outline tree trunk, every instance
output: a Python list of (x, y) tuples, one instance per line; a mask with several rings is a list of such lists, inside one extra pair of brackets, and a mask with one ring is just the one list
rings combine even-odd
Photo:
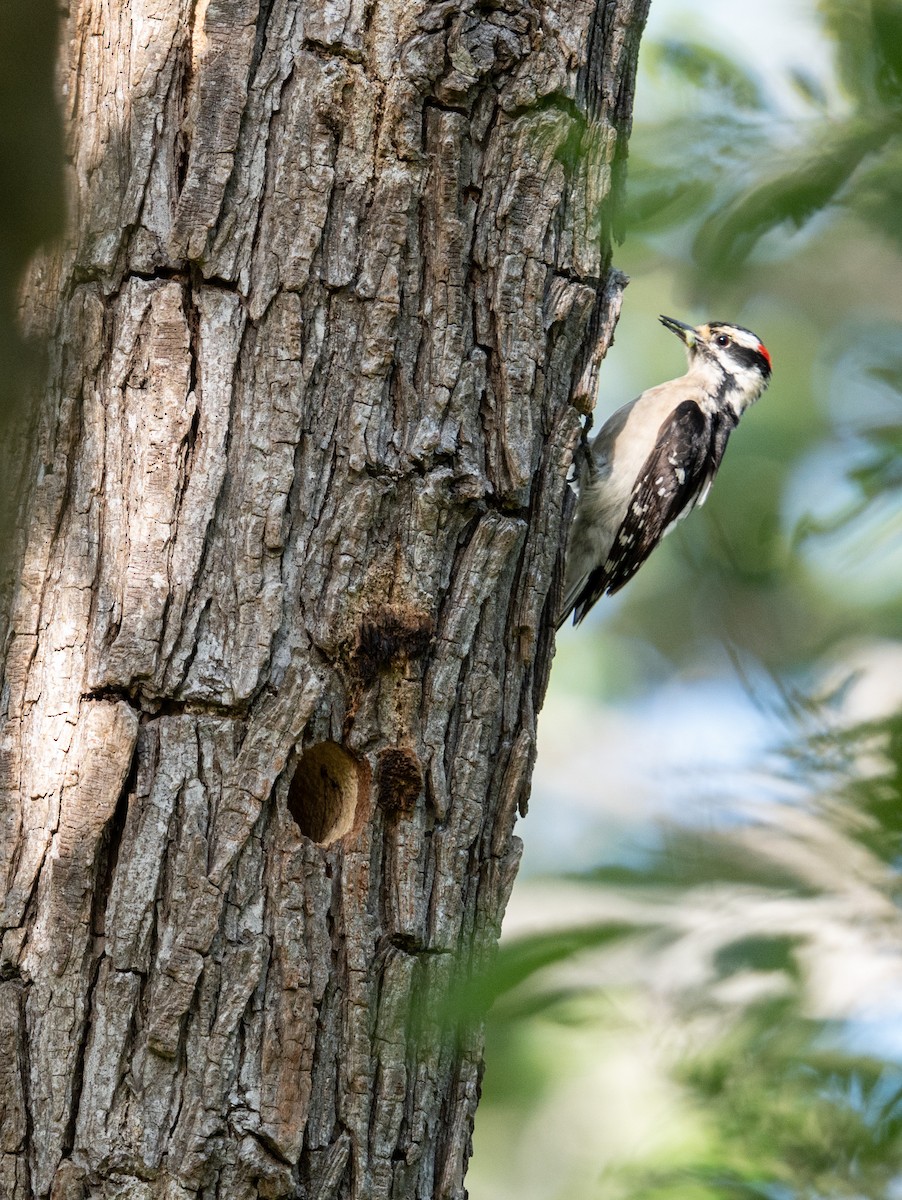
[(579, 430), (571, 399), (585, 404), (616, 317), (623, 280), (608, 268), (612, 182), (625, 152), (638, 42), (649, 0), (428, 3), (418, 0), (131, 0), (73, 0), (63, 33), (62, 79), (70, 156), (70, 240), (32, 266), (24, 297), (27, 323), (51, 336), (51, 359), (24, 504), (19, 582), (7, 613), (0, 852), (5, 888), (0, 995), (0, 1194), (11, 1199), (331, 1197), (461, 1197), (481, 1071), (479, 1030), (447, 1038), (436, 1015), (456, 968), (475, 969), (494, 945), (520, 853), (513, 822), (525, 805), (550, 654), (567, 471)]

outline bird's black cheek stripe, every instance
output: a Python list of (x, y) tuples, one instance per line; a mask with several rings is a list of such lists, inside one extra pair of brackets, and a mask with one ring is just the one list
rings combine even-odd
[(730, 349), (730, 355), (733, 360), (743, 367), (748, 368), (756, 367), (766, 379), (771, 375), (771, 367), (765, 356), (755, 349), (735, 344)]

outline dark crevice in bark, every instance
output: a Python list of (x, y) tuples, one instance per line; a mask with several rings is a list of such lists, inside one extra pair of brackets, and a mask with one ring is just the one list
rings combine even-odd
[(135, 793), (139, 760), (138, 739), (136, 739), (131, 762), (112, 815), (102, 833), (98, 855), (98, 867), (92, 901), (91, 924), (95, 937), (103, 938), (106, 934), (106, 911), (118, 863), (121, 844), (124, 833), (130, 797)]
[(177, 266), (159, 266), (150, 271), (144, 271), (132, 268), (126, 272), (116, 293), (110, 294), (110, 299), (115, 299), (130, 279), (137, 279), (149, 282), (162, 281), (173, 281), (182, 285), (186, 298), (190, 297), (190, 304), (194, 304), (191, 290), (201, 286), (214, 288), (246, 298), (234, 281), (217, 276), (204, 276), (197, 264), (189, 261)]
[(189, 715), (194, 716), (206, 716), (241, 721), (246, 720), (248, 709), (248, 701), (243, 701), (232, 704), (219, 703), (212, 700), (181, 699), (157, 697), (144, 697), (145, 707), (142, 711), (145, 719), (153, 720), (165, 717)]
[(504, 119), (513, 121), (525, 116), (531, 116), (550, 111), (558, 111), (568, 116), (580, 132), (586, 127), (586, 114), (574, 97), (559, 91), (552, 91), (539, 96), (534, 100), (527, 103), (509, 107), (504, 110)]
[[(230, 483), (230, 471), (226, 469), (217, 489), (204, 533), (200, 554), (184, 604), (184, 613), (193, 613), (201, 586), (207, 582), (209, 560), (214, 548), (216, 533), (220, 527), (220, 517), (227, 500)], [(191, 645), (175, 685), (169, 689), (173, 692), (180, 691), (188, 679), (206, 629), (213, 598), (206, 595), (196, 622), (189, 634)], [(256, 326), (248, 319), (244, 324), (235, 361), (235, 374), (240, 371), (246, 352), (252, 357)], [(221, 459), (229, 466), (234, 432), (235, 388), (230, 390), (228, 417)], [(194, 308), (198, 325), (197, 332), (191, 334), (191, 370), (199, 372), (200, 351), (199, 310)], [(238, 704), (215, 706), (223, 709), (223, 716), (245, 716), (250, 709), (254, 696)], [(198, 393), (197, 406), (193, 427), (201, 412), (201, 397)], [(169, 661), (179, 651), (181, 636), (174, 644)], [(166, 698), (152, 697), (149, 703), (167, 704)], [(180, 701), (171, 696), (169, 703), (190, 704), (194, 701)], [(226, 286), (224, 290), (239, 294), (237, 288)], [(159, 670), (157, 676), (162, 678), (165, 671)], [(204, 702), (200, 701), (198, 711), (202, 711)], [(167, 627), (165, 620), (161, 627), (166, 631)]]
[(425, 148), (427, 143), (426, 132), (426, 120), (429, 112), (434, 110), (440, 112), (459, 115), (469, 120), (473, 106), (456, 105), (442, 102), (430, 95), (425, 101), (423, 107), (423, 147)]
[(202, 268), (192, 263), (199, 272), (196, 283), (205, 287), (215, 288), (225, 292), (236, 294), (245, 302), (248, 298), (240, 288), (237, 281), (213, 274), (209, 275), (203, 273)]
[(111, 686), (99, 686), (82, 695), (82, 700), (106, 702), (113, 701), (126, 703), (140, 714), (142, 723), (166, 717), (187, 715), (210, 716), (242, 721), (246, 718), (249, 705), (247, 701), (225, 704), (210, 700), (180, 699), (145, 693), (142, 682), (137, 682), (130, 688)]
[(25, 1171), (27, 1192), (29, 1198), (33, 1195), (32, 1172), (32, 1160), (34, 1137), (34, 1114), (31, 1082), (32, 1076), (30, 1059), (26, 1002), (27, 989), (23, 986), (17, 989), (18, 1018), (17, 1063), (23, 1100), (25, 1129), (21, 1153)]
[[(212, 604), (212, 598), (208, 596), (204, 601), (191, 636), (191, 645), (181, 670), (179, 678), (173, 690), (177, 692), (183, 688), (189, 676), (205, 631), (209, 611)], [(205, 563), (209, 551), (211, 540), (208, 526), (201, 557), (201, 569)], [(193, 588), (189, 598), (189, 604), (194, 598)], [(202, 578), (201, 570), (196, 573), (196, 578)]]
[[(254, 227), (247, 259), (249, 268), (250, 292), (252, 297), (255, 291), (254, 284), (255, 267), (259, 257), (259, 244), (270, 183), (274, 176), (272, 161), (273, 148), (278, 139), (276, 135), (279, 124), (284, 120), (283, 111), (283, 99), (288, 88), (292, 85), (298, 65), (294, 61), (279, 86), (278, 99), (273, 105), (268, 120), (266, 142), (263, 157), (263, 184), (261, 192), (261, 203), (256, 208), (254, 216)], [(263, 312), (258, 314), (257, 321), (261, 325), (278, 292), (273, 292), (268, 301)]]
[[(5, 927), (0, 925), (0, 936), (10, 929), (20, 928), (29, 931), (33, 930), (38, 906), (38, 891), (41, 875), (47, 862), (49, 850), (49, 840), (48, 847), (43, 854), (40, 868), (35, 872), (26, 897), (21, 907), (21, 916), (16, 924), (12, 924)], [(16, 878), (20, 865), (20, 857), (17, 852), (11, 859), (10, 878)], [(11, 964), (4, 963), (3, 970), (11, 977), (21, 977), (18, 967), (13, 968)], [(52, 833), (56, 832), (55, 827)]]
[(85, 993), (83, 1025), (77, 1046), (74, 1065), (72, 1091), (68, 1119), (62, 1142), (64, 1160), (70, 1155), (74, 1146), (81, 1097), (84, 1085), (84, 1066), (93, 1023), (93, 1003), (104, 955), (103, 948), (106, 931), (106, 910), (114, 878), (127, 816), (129, 798), (135, 790), (138, 765), (137, 740), (131, 763), (113, 813), (102, 832), (98, 847), (95, 869), (95, 880), (91, 896), (90, 926), (95, 939), (86, 952), (93, 960), (90, 969), (90, 980)]
[(567, 282), (592, 288), (600, 292), (609, 277), (610, 271), (601, 276), (586, 274), (580, 274), (572, 270), (567, 270), (555, 267), (553, 272), (554, 276)]
[(352, 1140), (348, 1132), (343, 1130), (328, 1148), (326, 1166), (319, 1176), (319, 1183), (312, 1195), (312, 1200), (334, 1200), (346, 1175), (351, 1155)]
[(191, 10), (186, 16), (186, 30), (187, 34), (173, 71), (173, 85), (177, 92), (177, 107), (179, 115), (179, 127), (176, 134), (174, 172), (175, 194), (180, 197), (187, 178), (192, 149), (190, 136), (186, 127), (191, 101), (191, 91), (196, 79), (193, 41), (198, 0), (191, 0)]
[[(196, 776), (204, 788), (206, 795), (212, 799), (216, 789), (216, 781), (208, 779), (204, 761), (203, 740), (201, 722), (193, 722), (194, 743), (196, 752)], [(208, 877), (213, 869), (212, 854), (213, 848), (212, 843), (214, 834), (212, 804), (207, 808), (207, 819), (204, 825), (203, 835), (206, 845), (206, 856), (204, 868)], [(215, 1009), (219, 1001), (218, 994), (214, 1002), (214, 1011), (211, 1021), (215, 1022)]]
[(103, 957), (103, 953), (95, 955), (91, 952), (94, 960), (90, 968), (90, 973), (84, 995), (84, 1012), (82, 1026), (77, 1037), (72, 1074), (72, 1091), (68, 1106), (68, 1116), (61, 1144), (63, 1160), (71, 1155), (75, 1142), (76, 1129), (84, 1083), (84, 1066), (92, 1028), (92, 1008)]
[[(196, 269), (191, 272), (191, 279), (184, 281), (182, 286), (183, 308), (187, 319), (189, 363), (188, 394), (195, 396), (195, 409), (185, 441), (186, 456), (185, 463), (185, 476), (182, 482), (182, 492), (190, 474), (200, 420), (203, 398), (201, 390), (199, 369), (201, 316), (196, 299), (196, 288), (203, 285), (198, 280), (198, 273)], [(166, 627), (166, 615), (164, 614), (162, 627)]]
[[(244, 302), (248, 299), (235, 281), (216, 275), (205, 276), (200, 265), (190, 260), (183, 260), (175, 265), (159, 265), (150, 270), (129, 267), (122, 272), (115, 286), (110, 286), (109, 277), (99, 269), (89, 267), (73, 270), (70, 281), (69, 294), (70, 299), (79, 288), (88, 285), (100, 285), (107, 307), (112, 308), (130, 281), (134, 279), (149, 282), (175, 282), (181, 285), (187, 294), (190, 288), (208, 287), (239, 296)], [(134, 233), (135, 227), (130, 227), (129, 233)]]
[(289, 1158), (285, 1155), (283, 1151), (275, 1140), (264, 1132), (259, 1130), (248, 1130), (249, 1135), (271, 1156), (278, 1161), (290, 1167), (294, 1168), (296, 1164)]
[[(239, 151), (255, 133), (250, 124), (252, 112), (256, 115), (255, 105), (250, 102), (252, 98), (268, 92), (269, 87), (257, 88), (257, 77), (264, 55), (269, 34), (269, 23), (276, 0), (260, 0), (257, 21), (255, 43), (249, 62), (247, 97), (241, 114), (238, 138), (230, 174), (223, 192), (219, 213), (208, 235), (207, 246), (216, 245), (222, 236), (221, 221), (223, 213), (231, 212), (239, 185), (246, 182), (239, 174)], [(273, 124), (282, 106), (282, 98), (286, 86), (293, 76), (296, 68), (293, 62), (285, 77), (278, 85), (278, 94), (269, 107), (263, 106), (266, 124), (266, 144), (264, 150), (263, 194), (265, 195), (266, 183), (271, 177), (269, 171), (269, 148), (272, 140)], [(248, 262), (251, 268), (255, 262), (260, 221), (264, 207), (255, 205), (254, 226)], [(238, 288), (235, 284), (222, 279), (222, 286)], [(211, 281), (220, 277), (210, 276)], [(294, 20), (302, 19), (295, 15)]]
[(451, 948), (428, 945), (416, 936), (402, 933), (392, 933), (386, 936), (386, 952), (389, 948), (399, 951), (408, 956), (417, 958), (430, 957), (444, 957), (453, 956), (454, 952)]
[(260, 0), (256, 24), (256, 31), (255, 42), (250, 62), (249, 79), (253, 84), (262, 59), (269, 34), (269, 23), (275, 0)]
[[(201, 417), (200, 403), (198, 402), (195, 407), (191, 422), (185, 438), (186, 454), (186, 479), (190, 476), (190, 472), (195, 449), (196, 449)], [(196, 357), (192, 353), (191, 368), (192, 377), (196, 372)], [(196, 381), (192, 378), (191, 391), (196, 387)], [(166, 621), (164, 613), (163, 623), (165, 628)]]
[(142, 711), (140, 697), (131, 691), (123, 688), (103, 686), (89, 690), (81, 695), (82, 701), (113, 702), (124, 702), (138, 712)]
[(176, 196), (180, 196), (182, 190), (185, 186), (185, 181), (188, 177), (188, 165), (191, 161), (191, 145), (184, 129), (175, 134), (175, 188)]
[[(55, 547), (61, 539), (63, 531), (74, 497), (76, 483), (74, 466), (79, 448), (84, 436), (84, 412), (85, 396), (82, 388), (70, 410), (71, 427), (63, 432), (67, 448), (65, 456), (66, 470), (65, 486), (58, 503), (53, 530), (48, 539), (51, 547)], [(43, 615), (43, 595), (40, 613)], [(55, 432), (60, 433), (58, 424)]]
[[(180, 1116), (185, 1102), (184, 1089), (184, 1072), (179, 1070), (178, 1075), (179, 1080), (177, 1101), (173, 1107), (172, 1116), (169, 1122), (169, 1131), (168, 1138), (170, 1143), (178, 1126)], [(182, 1019), (182, 1027), (180, 1031), (179, 1046), (176, 1055), (176, 1062), (185, 1062), (187, 1044), (187, 1013)], [(200, 987), (200, 978), (197, 986)], [(195, 998), (198, 993), (195, 989)]]
[(342, 59), (355, 65), (362, 65), (365, 61), (364, 52), (342, 43), (326, 43), (318, 39), (304, 37), (303, 48), (308, 51), (321, 57)]

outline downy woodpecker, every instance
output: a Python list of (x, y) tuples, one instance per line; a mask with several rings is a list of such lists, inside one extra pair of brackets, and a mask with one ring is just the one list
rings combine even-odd
[(771, 375), (771, 358), (761, 340), (745, 327), (713, 321), (696, 328), (661, 315), (662, 324), (681, 338), (687, 348), (689, 365), (685, 376), (651, 388), (613, 414), (594, 439), (580, 472), (579, 497), (567, 551), (564, 598), (558, 626), (573, 612), (576, 625), (603, 594), (613, 594), (630, 580), (667, 531), (706, 498), (723, 457), (729, 437), (745, 410), (763, 393)]

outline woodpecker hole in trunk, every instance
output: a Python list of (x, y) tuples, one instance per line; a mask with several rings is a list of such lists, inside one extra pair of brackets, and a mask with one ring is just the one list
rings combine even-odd
[(287, 807), (303, 835), (321, 845), (328, 846), (349, 832), (354, 826), (365, 783), (364, 765), (335, 742), (324, 742), (313, 746), (303, 753), (289, 787)]

